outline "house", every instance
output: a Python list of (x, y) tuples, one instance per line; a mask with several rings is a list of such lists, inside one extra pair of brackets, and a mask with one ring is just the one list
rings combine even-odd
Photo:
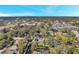
[(79, 33), (75, 35), (77, 36), (75, 37), (79, 38)]
[(47, 33), (48, 35), (52, 35), (53, 36), (54, 35), (53, 31), (48, 31)]
[(61, 30), (66, 28), (69, 29), (75, 29), (79, 28), (70, 24), (60, 23), (56, 23), (52, 25), (52, 29)]
[(9, 50), (10, 52), (14, 54), (18, 54), (19, 53), (18, 49), (16, 45), (14, 45), (10, 47)]
[(44, 43), (44, 38), (40, 35), (39, 35), (35, 37), (35, 41), (40, 44), (44, 44), (43, 41)]
[(61, 31), (54, 29), (52, 29), (53, 33), (53, 35), (61, 35), (63, 33)]
[(78, 31), (72, 30), (70, 31), (76, 35), (77, 33), (78, 35)]
[(63, 33), (59, 31), (58, 32), (54, 32), (54, 35), (61, 35)]

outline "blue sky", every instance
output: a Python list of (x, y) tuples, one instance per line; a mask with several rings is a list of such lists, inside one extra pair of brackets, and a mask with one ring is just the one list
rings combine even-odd
[(33, 5), (0, 5), (0, 16), (79, 16), (79, 6), (77, 5), (35, 5), (37, 6)]

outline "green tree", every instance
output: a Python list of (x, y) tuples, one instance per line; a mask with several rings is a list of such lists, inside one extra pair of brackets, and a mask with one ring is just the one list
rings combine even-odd
[(25, 41), (23, 39), (19, 41), (18, 44), (18, 49), (20, 54), (23, 54), (24, 52), (24, 50), (26, 46)]

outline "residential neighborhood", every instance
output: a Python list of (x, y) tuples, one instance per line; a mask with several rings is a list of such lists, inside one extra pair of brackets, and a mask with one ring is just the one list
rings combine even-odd
[(1, 21), (0, 19), (0, 54), (78, 54), (79, 52), (79, 17), (52, 17), (54, 16), (50, 17), (52, 16), (49, 17), (45, 16), (47, 17), (37, 16), (38, 17), (32, 16), (33, 17), (29, 16), (31, 17), (25, 16), (27, 17), (0, 17)]

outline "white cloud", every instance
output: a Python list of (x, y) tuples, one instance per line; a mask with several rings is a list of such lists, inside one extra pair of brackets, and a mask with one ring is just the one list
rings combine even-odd
[(17, 13), (11, 14), (14, 16), (32, 16), (36, 15), (32, 12), (24, 12), (22, 13)]
[(0, 4), (7, 5), (5, 4), (10, 5), (79, 5), (79, 0), (71, 0), (73, 1), (69, 0), (5, 0), (7, 1), (4, 0), (0, 0)]
[(2, 17), (5, 16), (3, 17), (8, 16), (32, 16), (36, 15), (32, 12), (25, 12), (21, 13), (14, 13), (10, 14), (0, 13), (0, 17)]
[(1, 13), (0, 12), (0, 16), (10, 16), (12, 15)]

